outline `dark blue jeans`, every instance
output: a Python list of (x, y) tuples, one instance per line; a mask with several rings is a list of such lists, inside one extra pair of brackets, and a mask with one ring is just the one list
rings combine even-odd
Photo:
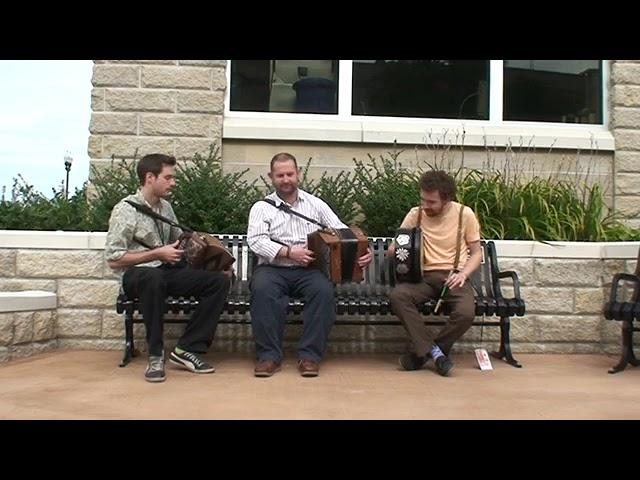
[(319, 362), (322, 358), (330, 331), (335, 321), (335, 291), (333, 285), (324, 274), (318, 270), (299, 267), (278, 267), (267, 265), (260, 265), (254, 271), (251, 281), (251, 318), (258, 360), (270, 360), (281, 363), (283, 356), (282, 343), (287, 312), (287, 307), (290, 297), (303, 297), (305, 304), (302, 316), (303, 322), (303, 332), (298, 347), (298, 358)]

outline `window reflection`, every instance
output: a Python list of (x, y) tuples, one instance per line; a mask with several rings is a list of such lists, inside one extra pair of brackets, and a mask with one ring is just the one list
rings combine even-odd
[(504, 60), (504, 120), (602, 124), (602, 69), (600, 60)]
[(240, 60), (231, 62), (230, 108), (234, 111), (245, 111), (337, 114), (338, 60)]
[(488, 119), (489, 111), (489, 60), (353, 60), (353, 83), (352, 114), (357, 115), (374, 115), (381, 116), (480, 119)]

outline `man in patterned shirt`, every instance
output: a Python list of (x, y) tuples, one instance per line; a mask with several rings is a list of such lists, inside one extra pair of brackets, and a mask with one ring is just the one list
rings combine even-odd
[[(276, 207), (281, 203), (306, 216), (333, 228), (347, 228), (323, 200), (299, 189), (299, 171), (295, 157), (288, 153), (279, 153), (272, 157), (269, 176), (276, 191), (265, 197), (276, 205), (262, 201), (256, 202), (251, 209), (249, 217), (247, 239), (249, 247), (258, 257), (258, 265), (251, 278), (251, 317), (256, 346), (257, 362), (254, 373), (258, 377), (269, 377), (279, 370), (283, 356), (282, 340), (289, 296), (302, 296), (305, 302), (302, 337), (298, 346), (298, 369), (303, 377), (314, 377), (318, 375), (320, 362), (326, 346), (328, 336), (336, 317), (334, 286), (320, 270), (306, 268), (314, 259), (313, 252), (306, 247), (307, 234), (317, 230), (319, 226)], [(358, 265), (363, 268), (372, 260), (372, 254), (370, 250), (358, 259)]]
[(178, 228), (144, 214), (128, 203), (127, 200), (149, 207), (157, 213), (177, 222), (176, 217), (170, 204), (166, 199), (175, 186), (176, 161), (174, 157), (162, 154), (150, 154), (143, 157), (137, 165), (137, 173), (141, 186), (137, 193), (122, 200), (114, 207), (111, 214), (105, 248), (105, 256), (108, 264), (121, 279), (123, 292), (130, 298), (139, 298), (144, 322), (149, 353), (149, 360), (144, 379), (150, 382), (161, 382), (165, 380), (163, 337), (163, 321), (164, 303), (167, 296), (199, 297), (200, 301), (169, 359), (171, 363), (195, 373), (214, 373), (214, 367), (200, 358), (210, 347), (229, 287), (229, 276), (224, 273), (190, 269), (182, 258), (183, 250), (178, 249), (178, 238), (183, 231)]

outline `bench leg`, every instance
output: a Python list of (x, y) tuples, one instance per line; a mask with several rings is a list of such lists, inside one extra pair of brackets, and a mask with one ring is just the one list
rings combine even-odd
[(510, 346), (510, 317), (500, 317), (500, 332), (501, 334), (500, 347), (499, 351), (490, 353), (491, 355), (499, 359), (503, 359), (504, 358), (507, 363), (517, 368), (521, 368), (523, 366), (516, 361), (512, 354)]
[(125, 349), (124, 356), (122, 361), (119, 365), (119, 367), (125, 367), (137, 354), (134, 347), (133, 326), (133, 315), (129, 313), (125, 313)]
[(622, 328), (622, 351), (620, 361), (615, 366), (608, 370), (608, 373), (612, 374), (617, 373), (625, 369), (628, 363), (634, 366), (640, 365), (640, 361), (635, 357), (633, 349), (633, 321), (623, 321)]

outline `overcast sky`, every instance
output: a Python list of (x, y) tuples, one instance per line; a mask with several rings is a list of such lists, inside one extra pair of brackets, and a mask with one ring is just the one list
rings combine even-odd
[(71, 192), (89, 178), (89, 161), (87, 149), (89, 133), (92, 65), (92, 60), (56, 60), (28, 61), (0, 60), (0, 165), (0, 190), (6, 185), (6, 198), (10, 198), (13, 178), (20, 174), (39, 191), (51, 198), (52, 187), (57, 189), (66, 176), (64, 165), (65, 152), (69, 151), (73, 159), (69, 183)]

